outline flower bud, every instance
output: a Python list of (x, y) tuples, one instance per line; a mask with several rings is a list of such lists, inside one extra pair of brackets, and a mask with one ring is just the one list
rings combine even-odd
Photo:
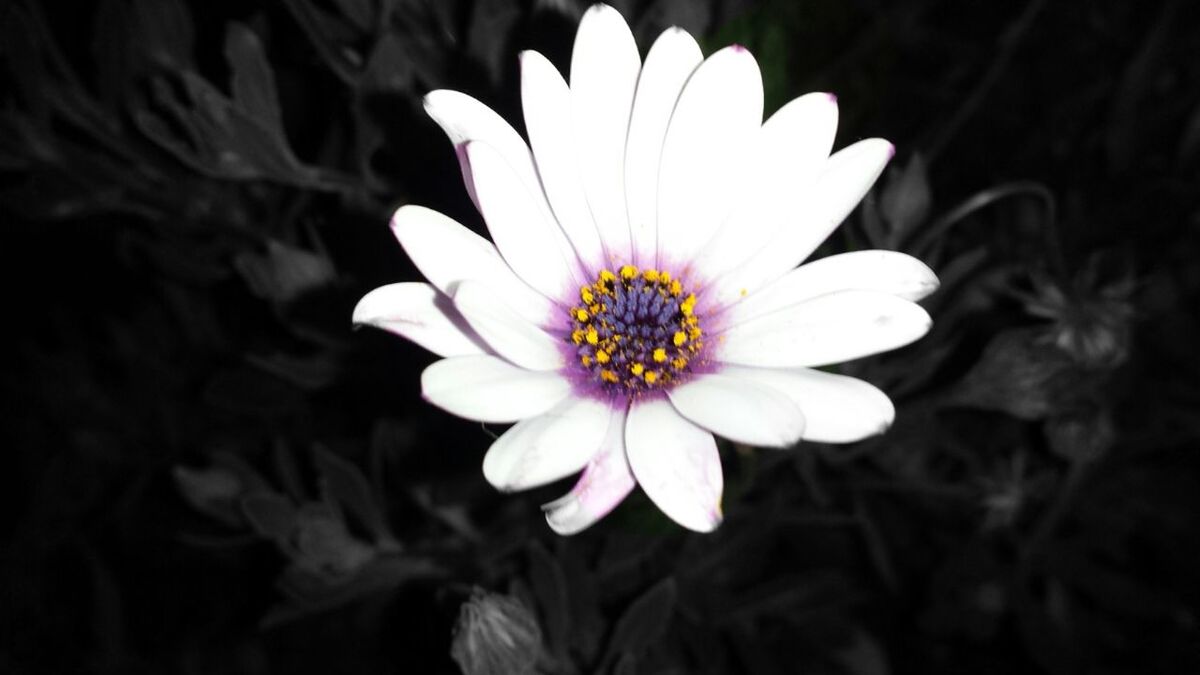
[(495, 594), (476, 589), (469, 600), (462, 605), (451, 645), (451, 656), (466, 675), (522, 675), (533, 672), (542, 652), (542, 634), (536, 619), (528, 608), (520, 601), (510, 596)]

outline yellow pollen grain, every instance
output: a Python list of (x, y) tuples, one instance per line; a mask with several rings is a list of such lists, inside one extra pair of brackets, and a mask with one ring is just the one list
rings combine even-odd
[(587, 355), (583, 355), (581, 358), (581, 362), (583, 366), (588, 367), (592, 365), (593, 360), (591, 356)]
[(693, 340), (699, 338), (702, 334), (702, 330), (697, 327), (692, 327), (688, 329), (688, 337)]
[(685, 333), (681, 331), (674, 332), (673, 340), (673, 344), (678, 347), (683, 345), (687, 341), (687, 337)]
[(688, 359), (684, 356), (680, 356), (672, 360), (672, 367), (678, 371), (683, 369), (688, 363)]
[(659, 271), (659, 281), (664, 284), (668, 284), (671, 280), (671, 276), (669, 272), (665, 271)]
[(600, 271), (598, 276), (601, 283), (609, 283), (615, 281), (616, 277), (614, 273), (606, 269)]
[(645, 373), (644, 377), (645, 381), (649, 384), (653, 384), (658, 379), (658, 375), (657, 371), (650, 371)]
[(608, 352), (601, 350), (596, 353), (595, 357), (598, 362), (602, 364), (605, 364), (609, 362), (611, 358)]
[(626, 265), (621, 267), (619, 271), (622, 278), (628, 280), (632, 279), (638, 275), (638, 268), (631, 265)]
[(572, 332), (571, 336), (572, 342), (576, 345), (582, 344), (584, 337), (584, 330), (577, 329)]
[(597, 345), (599, 340), (599, 336), (597, 331), (594, 326), (589, 326), (586, 331), (585, 338), (586, 342), (591, 345)]
[(576, 320), (581, 322), (585, 322), (589, 320), (590, 316), (586, 309), (576, 308), (574, 312)]
[(631, 373), (635, 376), (641, 376), (645, 369), (643, 364), (639, 363), (634, 363), (630, 368)]
[(684, 316), (691, 317), (693, 313), (696, 302), (696, 298), (694, 294), (689, 294), (685, 300), (680, 305), (680, 309)]
[(681, 295), (682, 291), (682, 283), (678, 280), (674, 280), (670, 282), (669, 287), (670, 294), (673, 296), (677, 296)]
[(588, 305), (592, 305), (594, 302), (594, 295), (592, 290), (589, 286), (585, 286), (580, 289), (580, 297), (584, 304)]
[(654, 283), (658, 282), (660, 279), (660, 274), (658, 270), (652, 269), (647, 269), (643, 271), (643, 276), (645, 280)]
[(667, 356), (665, 348), (657, 348), (652, 352), (652, 357), (655, 362), (661, 363), (667, 361)]
[(601, 379), (607, 382), (614, 383), (618, 382), (619, 379), (617, 374), (611, 370), (606, 369), (601, 371)]

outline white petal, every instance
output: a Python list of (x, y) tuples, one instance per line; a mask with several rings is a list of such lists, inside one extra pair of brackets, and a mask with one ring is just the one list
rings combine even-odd
[(709, 532), (716, 528), (723, 519), (720, 504), (723, 487), (723, 478), (718, 451), (712, 434), (683, 418), (665, 398), (636, 400), (630, 408), (625, 433), (628, 460), (633, 474), (651, 500), (669, 517), (682, 526), (700, 532)]
[(556, 222), (539, 208), (528, 190), (521, 184), (511, 167), (497, 151), (485, 143), (471, 142), (466, 146), (468, 159), (476, 179), (476, 188), (480, 208), (496, 246), (506, 262), (521, 279), (549, 298), (557, 299), (581, 285), (584, 280), (574, 251)]
[(466, 94), (450, 90), (436, 90), (428, 93), (423, 100), (426, 113), (446, 132), (458, 152), (465, 181), (475, 200), (475, 180), (469, 166), (463, 162), (465, 156), (461, 149), (466, 143), (478, 141), (486, 143), (496, 149), (513, 169), (528, 191), (541, 202), (540, 207), (548, 211), (529, 147), (513, 127), (498, 114), (480, 101)]
[(895, 409), (888, 396), (871, 384), (855, 378), (809, 369), (776, 369), (727, 366), (720, 371), (726, 375), (770, 387), (787, 396), (804, 412), (806, 423), (803, 439), (831, 444), (852, 442), (884, 432), (894, 420)]
[(429, 366), (421, 375), (422, 394), (427, 401), (457, 416), (484, 422), (508, 423), (539, 415), (554, 407), (570, 394), (572, 384), (556, 372), (526, 370), (495, 356), (480, 355), (455, 357), (441, 360)]
[(446, 296), (428, 283), (407, 282), (387, 285), (372, 290), (357, 303), (353, 313), (353, 324), (370, 325), (404, 337), (442, 357), (491, 353), (486, 344), (471, 328)]
[(460, 283), (453, 293), (454, 305), (478, 335), (497, 353), (517, 365), (532, 370), (553, 370), (562, 366), (563, 360), (558, 340), (525, 320), (503, 301), (501, 297), (483, 284), (469, 281)]
[(753, 318), (829, 293), (846, 290), (862, 290), (886, 293), (914, 302), (932, 292), (939, 286), (936, 276), (924, 263), (904, 253), (880, 250), (865, 250), (834, 255), (802, 265), (761, 289), (734, 303), (726, 312), (730, 325), (736, 325)]
[(636, 265), (656, 266), (657, 248), (658, 190), (659, 168), (663, 145), (671, 115), (686, 81), (703, 59), (700, 48), (692, 36), (680, 28), (669, 28), (661, 34), (649, 50), (639, 77), (630, 120), (625, 159), (625, 190)]
[(521, 53), (521, 87), (524, 118), (542, 184), (556, 218), (581, 259), (596, 268), (604, 265), (601, 243), (584, 191), (575, 150), (571, 118), (571, 94), (566, 82), (556, 68), (542, 55), (534, 50)]
[(730, 327), (718, 340), (715, 358), (721, 362), (755, 366), (784, 367), (811, 367), (841, 362), (897, 348), (918, 339), (928, 331), (931, 321), (925, 310), (915, 303), (884, 293), (852, 290), (823, 295)]
[(531, 322), (541, 325), (559, 317), (557, 306), (518, 278), (500, 256), (493, 244), (445, 215), (427, 208), (414, 205), (407, 205), (397, 209), (391, 223), (393, 233), (410, 258), (425, 277), (443, 293), (449, 295), (455, 284), (467, 280), (481, 281), (503, 296), (512, 307)]
[(826, 93), (811, 93), (793, 100), (780, 109), (763, 124), (753, 157), (746, 168), (752, 176), (745, 194), (740, 196), (717, 234), (697, 256), (695, 267), (702, 277), (712, 279), (737, 267), (766, 245), (794, 213), (796, 196), (816, 179), (828, 159), (837, 128), (838, 112), (836, 98)]
[(787, 223), (777, 230), (765, 246), (744, 262), (712, 284), (710, 301), (719, 306), (727, 304), (781, 276), (807, 258), (852, 211), (878, 177), (894, 153), (894, 145), (882, 139), (867, 139), (845, 148), (830, 157), (815, 183), (793, 199), (788, 213), (784, 214)]
[(747, 177), (747, 161), (762, 122), (763, 93), (758, 65), (751, 54), (742, 47), (734, 46), (719, 50), (701, 64), (686, 83), (670, 121), (663, 148), (659, 180), (658, 227), (659, 264), (668, 267), (689, 261), (714, 235), (730, 210)]
[(630, 113), (640, 67), (640, 58), (636, 44), (627, 24), (616, 9), (597, 3), (587, 10), (580, 23), (573, 49), (570, 78), (573, 127), (579, 165), (588, 202), (601, 238), (610, 257), (609, 264), (619, 265), (631, 260), (630, 234), (624, 190), (624, 158)]
[(737, 442), (758, 446), (775, 447), (786, 447), (800, 441), (805, 425), (805, 417), (800, 408), (786, 396), (772, 388), (746, 379), (740, 379), (720, 373), (699, 375), (689, 381), (670, 390), (668, 395), (672, 404), (684, 417), (713, 433)]
[(606, 435), (599, 450), (589, 462), (580, 479), (568, 494), (542, 506), (549, 526), (560, 535), (576, 534), (590, 526), (613, 510), (633, 489), (636, 483), (628, 464), (624, 439), (626, 415), (622, 408), (613, 411)]
[(596, 454), (604, 440), (613, 411), (609, 404), (591, 399), (571, 398), (543, 415), (520, 422), (503, 434), (488, 450), (483, 463), (483, 475), (493, 486), (506, 491), (520, 490), (548, 483), (580, 471)]

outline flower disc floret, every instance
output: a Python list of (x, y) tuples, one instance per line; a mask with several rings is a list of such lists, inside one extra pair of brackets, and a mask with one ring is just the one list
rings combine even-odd
[(703, 354), (703, 332), (696, 311), (696, 295), (686, 292), (683, 282), (665, 271), (626, 265), (615, 273), (607, 269), (600, 270), (594, 283), (580, 287), (579, 296), (580, 304), (570, 308), (570, 330), (568, 341), (575, 352), (576, 364), (583, 372), (586, 379), (610, 395), (629, 395), (667, 388), (680, 383), (692, 372)]

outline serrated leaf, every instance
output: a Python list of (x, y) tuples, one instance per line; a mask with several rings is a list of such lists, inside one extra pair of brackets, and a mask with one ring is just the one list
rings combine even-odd
[(383, 515), (376, 502), (375, 496), (364, 474), (353, 464), (325, 449), (318, 447), (313, 450), (314, 463), (318, 472), (320, 484), (325, 495), (335, 500), (370, 532), (376, 542), (393, 539), (387, 529)]
[(673, 577), (669, 577), (654, 586), (631, 604), (615, 625), (608, 646), (604, 662), (609, 663), (627, 654), (638, 656), (652, 644), (661, 639), (669, 627), (677, 599), (677, 586)]

